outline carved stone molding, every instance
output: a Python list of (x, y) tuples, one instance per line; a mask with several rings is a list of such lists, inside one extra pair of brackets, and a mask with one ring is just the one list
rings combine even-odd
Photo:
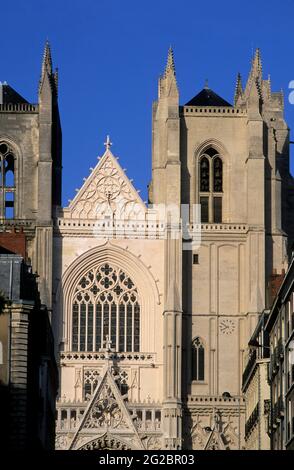
[(108, 217), (125, 220), (130, 219), (144, 219), (146, 208), (138, 193), (133, 186), (109, 149), (108, 148), (100, 161), (87, 179), (78, 193), (65, 212), (70, 214), (71, 218), (78, 219), (96, 219)]

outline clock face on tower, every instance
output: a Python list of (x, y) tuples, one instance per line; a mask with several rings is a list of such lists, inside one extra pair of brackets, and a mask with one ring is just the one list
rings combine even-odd
[(229, 335), (230, 334), (235, 330), (235, 323), (233, 320), (229, 319), (225, 319), (221, 320), (219, 325), (221, 333)]

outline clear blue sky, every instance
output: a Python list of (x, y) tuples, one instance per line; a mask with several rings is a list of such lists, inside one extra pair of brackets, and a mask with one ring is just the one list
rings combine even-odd
[(65, 204), (75, 193), (74, 189), (82, 185), (82, 178), (89, 174), (89, 167), (96, 164), (96, 156), (103, 154), (105, 137), (108, 132), (114, 144), (112, 150), (120, 159), (122, 166), (127, 168), (128, 175), (146, 198), (146, 186), (150, 179), (151, 159), (151, 107), (157, 93), (157, 80), (165, 65), (168, 46), (173, 45), (182, 105), (203, 88), (204, 81), (208, 77), (210, 87), (226, 99), (232, 102), (237, 71), (241, 71), (244, 82), (247, 77), (253, 48), (261, 47), (264, 73), (271, 75), (273, 91), (284, 89), (286, 101), (286, 115), (290, 128), (294, 128), (294, 106), (288, 103), (289, 82), (294, 79), (294, 34), (293, 30), (294, 0), (260, 0), (241, 2), (230, 0), (212, 0), (205, 2), (193, 0), (50, 0), (14, 0), (1, 3), (0, 80), (5, 80), (30, 101), (36, 102), (42, 54), (45, 41), (48, 37), (52, 48), (54, 65), (59, 66), (60, 78), (60, 108), (63, 132), (63, 198)]

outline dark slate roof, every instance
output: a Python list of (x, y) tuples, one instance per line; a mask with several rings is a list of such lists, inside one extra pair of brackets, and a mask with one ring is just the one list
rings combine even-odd
[(9, 85), (5, 83), (3, 84), (0, 83), (0, 104), (10, 104), (29, 103)]
[(188, 102), (187, 102), (185, 106), (227, 106), (231, 107), (233, 106), (218, 95), (212, 90), (208, 88), (204, 88), (204, 89), (194, 97)]

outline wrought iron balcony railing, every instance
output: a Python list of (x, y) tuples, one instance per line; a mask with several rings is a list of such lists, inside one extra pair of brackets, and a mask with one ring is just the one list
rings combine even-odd
[(250, 356), (244, 371), (242, 378), (242, 385), (244, 386), (246, 383), (251, 373), (254, 366), (255, 366), (257, 355), (256, 350), (253, 350)]
[(245, 438), (247, 438), (250, 433), (251, 432), (253, 427), (255, 426), (259, 418), (259, 404), (258, 402), (256, 406), (254, 409), (249, 418), (246, 422), (245, 427)]

